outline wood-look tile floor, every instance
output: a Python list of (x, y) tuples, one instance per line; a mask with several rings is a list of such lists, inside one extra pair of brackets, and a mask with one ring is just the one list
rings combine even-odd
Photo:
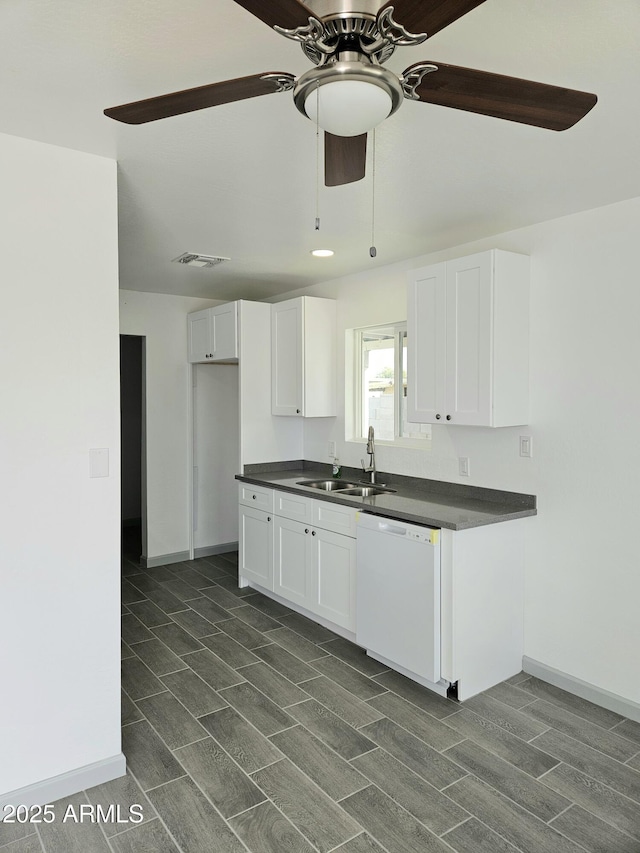
[[(48, 825), (0, 824), (0, 849), (15, 853), (281, 853), (439, 853), (640, 853), (640, 725), (522, 673), (463, 704), (439, 697), (368, 658), (361, 649), (252, 590), (236, 588), (237, 553), (143, 571), (127, 559), (123, 560), (122, 729), (128, 775), (55, 804), (56, 821)], [(80, 804), (120, 805), (120, 819), (127, 821), (131, 804), (142, 805), (142, 823), (62, 821), (69, 806), (79, 815)]]

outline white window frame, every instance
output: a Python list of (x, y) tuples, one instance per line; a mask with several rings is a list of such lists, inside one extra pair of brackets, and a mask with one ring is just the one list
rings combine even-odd
[[(344, 351), (353, 353), (352, 366), (352, 381), (346, 385), (345, 411), (351, 415), (347, 419), (347, 425), (352, 425), (345, 439), (357, 442), (365, 440), (364, 420), (365, 390), (363, 386), (364, 365), (363, 360), (363, 336), (381, 334), (381, 344), (388, 346), (390, 337), (394, 339), (394, 440), (383, 440), (375, 436), (378, 443), (423, 449), (430, 449), (431, 430), (429, 425), (426, 429), (421, 427), (424, 438), (407, 438), (400, 435), (402, 409), (404, 393), (402, 377), (402, 352), (407, 333), (407, 321), (401, 321), (353, 329), (348, 332), (351, 336), (351, 347), (347, 346)], [(383, 334), (387, 340), (382, 340)]]

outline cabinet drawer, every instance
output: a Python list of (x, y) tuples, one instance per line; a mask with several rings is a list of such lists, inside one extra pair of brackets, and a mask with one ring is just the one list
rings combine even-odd
[(290, 493), (275, 491), (275, 500), (274, 511), (276, 515), (293, 520), (312, 523), (312, 507), (313, 501), (306, 497)]
[(239, 483), (239, 503), (266, 511), (273, 511), (274, 503), (274, 491), (270, 489), (250, 484)]
[(317, 526), (326, 530), (338, 533), (355, 538), (356, 534), (356, 519), (358, 510), (351, 507), (348, 507), (325, 501), (319, 501), (315, 500), (313, 502), (313, 514), (312, 523)]

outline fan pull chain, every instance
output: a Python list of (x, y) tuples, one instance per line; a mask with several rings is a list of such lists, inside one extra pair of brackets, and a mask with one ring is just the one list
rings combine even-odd
[(320, 213), (319, 209), (320, 187), (320, 148), (319, 103), (319, 84), (316, 87), (316, 149), (316, 207), (315, 228), (316, 232), (320, 230)]
[(374, 127), (372, 134), (372, 204), (371, 227), (371, 244), (369, 252), (371, 258), (376, 258), (377, 254), (377, 250), (375, 244), (375, 201), (376, 179), (376, 131)]

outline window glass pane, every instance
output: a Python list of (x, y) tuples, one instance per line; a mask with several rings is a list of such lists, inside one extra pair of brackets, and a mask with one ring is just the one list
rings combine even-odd
[(431, 425), (407, 422), (407, 335), (405, 323), (387, 325), (354, 330), (359, 369), (356, 374), (355, 396), (350, 400), (355, 417), (355, 431), (359, 439), (366, 438), (369, 427), (373, 425), (377, 439), (391, 442), (397, 439), (431, 439)]
[(362, 407), (363, 421), (363, 436), (366, 436), (370, 426), (374, 427), (376, 439), (394, 441), (394, 412), (395, 336), (391, 334), (375, 334), (363, 333), (362, 341), (363, 385), (363, 403)]

